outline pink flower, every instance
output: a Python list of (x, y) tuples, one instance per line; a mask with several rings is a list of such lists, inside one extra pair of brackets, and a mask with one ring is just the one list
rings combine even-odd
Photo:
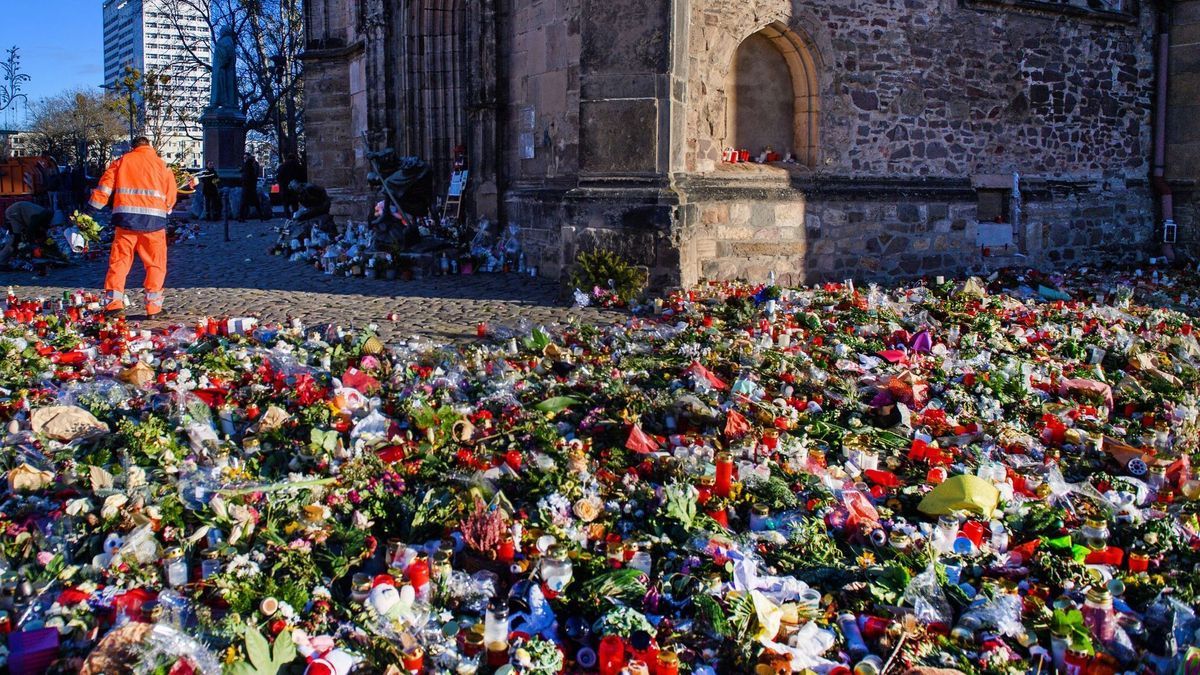
[(374, 370), (380, 368), (380, 361), (373, 355), (365, 355), (360, 362), (360, 368), (363, 370)]
[(39, 551), (36, 557), (39, 565), (44, 566), (48, 565), (54, 558), (54, 554), (50, 552), (46, 551)]

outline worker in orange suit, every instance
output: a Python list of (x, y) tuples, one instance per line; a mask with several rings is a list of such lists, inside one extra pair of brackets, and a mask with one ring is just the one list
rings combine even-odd
[(123, 313), (128, 301), (125, 291), (125, 283), (136, 253), (146, 270), (144, 285), (146, 317), (153, 317), (162, 313), (167, 262), (166, 226), (168, 215), (175, 205), (177, 192), (174, 175), (144, 136), (133, 140), (131, 151), (110, 164), (101, 178), (89, 201), (89, 208), (100, 210), (111, 200), (115, 232), (105, 284), (106, 313), (116, 315)]

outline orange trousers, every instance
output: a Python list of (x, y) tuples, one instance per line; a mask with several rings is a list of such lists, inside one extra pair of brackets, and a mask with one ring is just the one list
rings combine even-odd
[(125, 289), (126, 279), (133, 263), (135, 252), (145, 268), (144, 286), (146, 297), (146, 307), (149, 313), (156, 313), (161, 310), (167, 263), (166, 229), (150, 232), (142, 232), (118, 227), (115, 231), (105, 283), (107, 309), (122, 309), (127, 303)]

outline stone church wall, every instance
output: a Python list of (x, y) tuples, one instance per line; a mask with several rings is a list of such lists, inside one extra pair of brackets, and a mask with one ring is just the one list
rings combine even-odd
[[(983, 269), (1004, 264), (1056, 265), (1143, 251), (1153, 232), (1153, 212), (1147, 181), (1151, 126), (1153, 12), (1143, 10), (1126, 21), (1064, 15), (1049, 11), (991, 11), (949, 0), (802, 3), (783, 0), (698, 0), (693, 3), (688, 69), (689, 101), (685, 168), (695, 179), (680, 220), (685, 240), (696, 242), (683, 264), (683, 283), (702, 277), (762, 276), (769, 267), (798, 281), (850, 277), (908, 276)], [(817, 78), (819, 111), (812, 114), (820, 136), (811, 168), (782, 173), (721, 164), (721, 152), (727, 141), (727, 81), (737, 45), (762, 27), (772, 24), (797, 36), (810, 52)], [(1022, 221), (1011, 233), (1011, 243), (1000, 244), (991, 223), (980, 223), (979, 188), (1001, 193), (1015, 171), (1022, 175)], [(738, 185), (757, 181), (781, 185), (767, 192)]]
[(546, 274), (557, 275), (561, 267), (562, 227), (566, 218), (562, 205), (565, 195), (577, 182), (580, 157), (580, 79), (582, 0), (520, 0), (512, 4), (509, 24), (502, 28), (511, 47), (507, 64), (509, 98), (506, 113), (505, 144), (507, 151), (504, 158), (508, 178), (507, 221), (521, 225), (523, 244), (531, 264), (539, 265)]
[[(468, 112), (466, 130), (485, 130), (466, 140), (475, 175), (486, 175), (501, 220), (520, 225), (528, 261), (549, 276), (563, 276), (581, 249), (610, 247), (649, 269), (657, 285), (688, 285), (706, 277), (763, 277), (770, 269), (791, 282), (981, 271), (1004, 264), (1048, 266), (1153, 254), (1155, 209), (1148, 183), (1156, 10), (1146, 0), (824, 0), (488, 0), (462, 5), (460, 0), (307, 0), (309, 8), (350, 15), (340, 45), (322, 44), (312, 51), (308, 118), (312, 167), (327, 166), (330, 186), (363, 160), (353, 146), (361, 123), (379, 144), (401, 138), (422, 106), (395, 111), (415, 83), (396, 82), (413, 42), (396, 36), (410, 7), (465, 7), (466, 86), (451, 88)], [(734, 134), (752, 143), (791, 137), (794, 164), (726, 164), (721, 155)], [(356, 99), (351, 70), (365, 73), (368, 97)], [(1019, 201), (1012, 200), (1013, 173), (1019, 174)]]
[(1200, 189), (1200, 122), (1200, 0), (1183, 0), (1173, 5), (1169, 55), (1171, 70), (1168, 95), (1168, 142), (1166, 150), (1166, 172), (1173, 192), (1174, 218), (1178, 225), (1178, 251), (1195, 256), (1200, 255)]

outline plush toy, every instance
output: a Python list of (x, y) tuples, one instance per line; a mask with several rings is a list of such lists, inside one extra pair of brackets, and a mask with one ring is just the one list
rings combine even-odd
[(398, 589), (394, 584), (385, 581), (374, 586), (368, 596), (367, 602), (379, 615), (393, 622), (415, 623), (415, 618), (412, 611), (416, 598), (414, 588), (409, 585), (405, 585)]
[(309, 637), (304, 631), (298, 629), (293, 632), (293, 640), (300, 654), (304, 656), (308, 664), (304, 675), (349, 675), (362, 659), (344, 650), (334, 647), (333, 639), (328, 636)]

